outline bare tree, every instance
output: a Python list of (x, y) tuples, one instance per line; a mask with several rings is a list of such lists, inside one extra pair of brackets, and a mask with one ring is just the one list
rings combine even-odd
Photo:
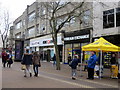
[(9, 20), (9, 13), (6, 9), (6, 11), (4, 11), (2, 19), (3, 20), (1, 24), (2, 24), (1, 27), (2, 25), (2, 30), (0, 30), (1, 32), (1, 36), (3, 44), (3, 48), (5, 48), (6, 43), (5, 45), (7, 38), (10, 25)]
[(51, 30), (52, 37), (55, 49), (56, 59), (56, 70), (60, 70), (60, 61), (58, 48), (57, 41), (57, 35), (62, 28), (63, 28), (66, 23), (70, 22), (73, 18), (82, 16), (82, 12), (83, 14), (85, 10), (83, 10), (83, 5), (84, 7), (85, 2), (64, 2), (58, 1), (56, 2), (44, 2), (43, 4), (47, 9), (48, 13), (48, 17), (47, 18), (49, 21), (49, 23)]

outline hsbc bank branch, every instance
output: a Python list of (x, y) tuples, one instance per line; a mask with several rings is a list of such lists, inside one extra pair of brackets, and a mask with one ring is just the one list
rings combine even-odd
[[(53, 45), (52, 35), (48, 35), (44, 36), (36, 38), (30, 40), (30, 50), (33, 51), (38, 51), (40, 53), (41, 59), (42, 60), (43, 60), (47, 61), (45, 60), (50, 61), (48, 59), (52, 58), (55, 52), (54, 43)], [(58, 34), (57, 41), (59, 52), (61, 61), (62, 63), (62, 51), (63, 47), (62, 34), (60, 34), (62, 33)]]

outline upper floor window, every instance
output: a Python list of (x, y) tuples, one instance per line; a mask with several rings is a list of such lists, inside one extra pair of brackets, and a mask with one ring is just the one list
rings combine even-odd
[(116, 8), (116, 26), (120, 26), (120, 7), (118, 8)]
[(14, 36), (17, 38), (21, 38), (21, 33), (19, 33)]
[(35, 32), (35, 27), (32, 27), (28, 29), (28, 34), (29, 36), (33, 36)]
[(33, 13), (29, 14), (28, 18), (29, 22), (33, 21), (35, 18), (35, 12), (31, 12)]
[(88, 26), (90, 23), (91, 14), (90, 10), (88, 10), (83, 13), (82, 24), (86, 26)]
[(20, 29), (22, 26), (22, 22), (20, 20), (16, 25), (16, 29)]
[(74, 24), (76, 22), (76, 18), (74, 17), (70, 20), (70, 24)]
[(24, 27), (25, 25), (25, 18), (22, 23), (23, 25)]
[(103, 28), (109, 28), (114, 27), (114, 9), (110, 9), (112, 10), (103, 11)]
[(46, 10), (44, 6), (41, 6), (41, 15), (45, 15), (46, 14)]
[(36, 33), (39, 34), (39, 24), (37, 24), (36, 29)]

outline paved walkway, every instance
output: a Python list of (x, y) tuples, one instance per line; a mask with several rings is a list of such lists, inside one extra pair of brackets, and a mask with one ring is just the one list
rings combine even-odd
[[(114, 79), (109, 79), (111, 78), (106, 77), (102, 79), (101, 80), (96, 78), (93, 80), (88, 80), (86, 79), (87, 75), (87, 72), (81, 71), (83, 72), (77, 71), (78, 74), (77, 79), (78, 80), (72, 80), (71, 77), (71, 70), (69, 66), (64, 64), (61, 64), (61, 70), (59, 71), (54, 68), (56, 67), (51, 64), (53, 63), (47, 62), (42, 62), (42, 67), (41, 67), (39, 72), (39, 76), (38, 78), (34, 77), (30, 78), (29, 77), (25, 78), (23, 76), (23, 72), (24, 71), (20, 70), (21, 66), (20, 62), (14, 62), (13, 67), (11, 68), (4, 68), (2, 69), (3, 73), (3, 78), (2, 87), (5, 88), (118, 88), (118, 80)], [(109, 70), (105, 70), (105, 76), (108, 76), (109, 74)], [(82, 74), (82, 78), (81, 76)]]

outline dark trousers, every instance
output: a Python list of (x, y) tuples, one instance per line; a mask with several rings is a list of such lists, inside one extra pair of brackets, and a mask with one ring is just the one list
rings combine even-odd
[(12, 64), (7, 63), (7, 67), (9, 67), (10, 69), (11, 65)]
[(89, 68), (88, 66), (88, 78), (93, 79), (94, 79), (94, 68)]
[(38, 77), (38, 69), (39, 65), (33, 65), (33, 69), (36, 77), (37, 75)]
[(4, 69), (6, 66), (6, 60), (5, 60), (2, 62), (3, 64)]

